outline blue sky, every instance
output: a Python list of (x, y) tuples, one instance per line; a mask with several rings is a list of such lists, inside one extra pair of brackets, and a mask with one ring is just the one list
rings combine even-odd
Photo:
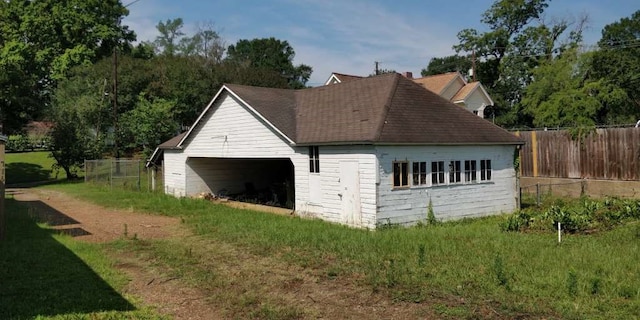
[[(130, 15), (122, 21), (136, 32), (139, 41), (155, 39), (158, 34), (155, 27), (160, 20), (183, 18), (185, 25), (184, 30), (186, 34), (192, 34), (197, 24), (212, 23), (228, 45), (240, 39), (272, 37), (288, 41), (296, 52), (295, 64), (303, 63), (312, 66), (313, 73), (308, 84), (314, 86), (322, 84), (333, 71), (358, 75), (367, 75), (373, 72), (375, 61), (379, 61), (381, 68), (395, 70), (399, 72), (412, 71), (416, 77), (431, 58), (453, 54), (452, 45), (457, 44), (456, 33), (465, 28), (474, 28), (482, 30), (484, 26), (480, 22), (481, 14), (492, 5), (492, 0), (336, 0), (219, 0), (213, 1), (199, 0), (139, 0), (128, 7)], [(551, 2), (545, 13), (545, 19), (549, 20), (564, 17), (575, 18), (585, 13), (590, 17), (585, 34), (585, 44), (595, 44), (599, 39), (603, 26), (629, 16), (640, 8), (639, 0), (556, 0)], [(122, 0), (125, 5), (134, 1)]]

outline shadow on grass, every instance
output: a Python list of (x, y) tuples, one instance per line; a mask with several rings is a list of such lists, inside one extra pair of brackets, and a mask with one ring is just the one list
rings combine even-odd
[[(7, 239), (0, 243), (0, 319), (25, 318), (32, 318), (38, 315), (49, 316), (72, 313), (86, 313), (104, 311), (125, 311), (132, 310), (136, 308), (124, 298), (99, 276), (82, 260), (62, 244), (52, 237), (53, 233), (67, 232), (72, 233), (82, 229), (75, 227), (57, 230), (39, 228), (35, 221), (47, 222), (61, 226), (78, 222), (36, 200), (29, 205), (35, 209), (30, 209), (13, 199), (6, 199)], [(29, 213), (43, 212), (30, 218)]]
[(40, 165), (31, 163), (17, 162), (12, 163), (7, 163), (5, 168), (6, 174), (6, 182), (8, 185), (28, 182), (33, 182), (50, 180), (51, 169), (45, 169)]

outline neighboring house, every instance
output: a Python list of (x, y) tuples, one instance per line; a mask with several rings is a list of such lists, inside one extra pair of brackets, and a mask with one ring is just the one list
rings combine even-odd
[(413, 79), (413, 81), (434, 92), (456, 104), (477, 115), (483, 119), (487, 116), (484, 111), (487, 106), (492, 106), (494, 103), (480, 82), (467, 82), (459, 72), (444, 73), (446, 74), (435, 75)]
[(348, 81), (350, 81), (364, 78), (360, 76), (359, 76), (343, 74), (339, 73), (333, 72), (329, 78), (325, 83), (325, 85), (336, 84)]
[(326, 86), (297, 90), (228, 85), (223, 86), (204, 110), (189, 131), (162, 144), (154, 153), (148, 165), (155, 163), (163, 156), (165, 192), (176, 196), (191, 196), (204, 192), (233, 194), (249, 190), (286, 189), (286, 194), (282, 195), (298, 215), (306, 215), (353, 226), (371, 228), (387, 223), (411, 224), (425, 220), (430, 204), (436, 217), (442, 220), (510, 212), (517, 208), (518, 194), (513, 160), (514, 153), (522, 141), (510, 133), (458, 107), (399, 74), (387, 74)]
[[(492, 106), (494, 103), (480, 82), (467, 82), (459, 72), (453, 72), (419, 78), (413, 78), (411, 72), (405, 72), (403, 75), (433, 92), (477, 115), (482, 118), (490, 115), (484, 113), (486, 106)], [(345, 82), (363, 78), (358, 76), (337, 73), (333, 73), (325, 83), (326, 85)]]

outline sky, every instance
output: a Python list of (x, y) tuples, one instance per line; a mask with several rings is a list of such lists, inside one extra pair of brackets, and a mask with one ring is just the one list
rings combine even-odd
[[(272, 0), (122, 0), (131, 13), (122, 22), (136, 33), (138, 41), (153, 41), (158, 34), (156, 26), (159, 22), (182, 17), (184, 23), (183, 32), (191, 36), (200, 24), (212, 24), (228, 46), (242, 39), (266, 38), (271, 37), (287, 41), (295, 51), (294, 64), (305, 64), (313, 67), (313, 73), (307, 85), (313, 86), (322, 85), (333, 72), (365, 76), (374, 73), (374, 63), (378, 60), (380, 69), (390, 69), (400, 72), (413, 72), (415, 78), (426, 67), (430, 59), (455, 54), (452, 46), (458, 43), (457, 34), (462, 29), (473, 28), (486, 32), (486, 26), (480, 22), (482, 13), (492, 6), (493, 0)], [(604, 26), (625, 17), (640, 9), (640, 0), (553, 0), (543, 14), (546, 20), (562, 18), (574, 19), (586, 14), (589, 18), (583, 41), (588, 45), (594, 44), (599, 40)]]

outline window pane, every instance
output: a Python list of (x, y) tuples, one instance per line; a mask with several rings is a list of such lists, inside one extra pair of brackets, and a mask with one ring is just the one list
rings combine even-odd
[(314, 172), (318, 173), (320, 172), (319, 163), (319, 158), (316, 158), (315, 161), (315, 169), (316, 171)]
[(402, 164), (401, 162), (402, 169), (402, 173), (401, 180), (402, 186), (407, 186), (408, 184), (408, 164), (407, 162), (403, 162)]
[(400, 167), (399, 163), (394, 163), (393, 166), (393, 172), (394, 180), (393, 185), (396, 186), (400, 186)]

